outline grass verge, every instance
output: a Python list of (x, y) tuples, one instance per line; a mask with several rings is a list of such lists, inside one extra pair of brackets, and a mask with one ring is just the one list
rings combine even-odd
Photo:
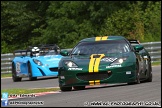
[(13, 75), (10, 73), (3, 73), (5, 74), (1, 74), (1, 78), (10, 77)]
[(57, 88), (44, 88), (30, 89), (26, 89), (17, 88), (13, 89), (2, 89), (1, 91), (1, 95), (2, 97), (2, 93), (7, 92), (9, 96), (10, 95), (17, 94), (15, 95), (26, 94), (35, 93), (46, 92), (57, 91), (61, 89)]
[(153, 66), (161, 65), (161, 62), (153, 62), (152, 65)]

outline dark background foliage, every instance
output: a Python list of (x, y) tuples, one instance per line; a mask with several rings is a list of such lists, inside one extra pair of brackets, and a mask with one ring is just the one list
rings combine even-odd
[(1, 1), (1, 53), (8, 53), (18, 49), (26, 49), (29, 45), (46, 44), (51, 44), (56, 43), (62, 48), (71, 48), (82, 39), (95, 36), (114, 35), (121, 35), (129, 39), (137, 39), (141, 42), (160, 41), (161, 39), (161, 1)]

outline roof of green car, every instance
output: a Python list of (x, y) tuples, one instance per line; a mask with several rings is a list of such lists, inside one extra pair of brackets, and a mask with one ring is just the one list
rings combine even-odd
[(80, 42), (84, 42), (82, 41), (87, 42), (85, 41), (89, 42), (92, 41), (96, 41), (109, 40), (116, 40), (127, 39), (125, 37), (121, 36), (95, 36), (97, 37), (86, 38), (81, 40)]

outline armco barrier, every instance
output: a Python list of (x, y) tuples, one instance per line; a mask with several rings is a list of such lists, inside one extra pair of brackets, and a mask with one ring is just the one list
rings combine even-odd
[[(161, 62), (161, 42), (148, 42), (146, 43), (141, 43), (145, 48), (146, 49), (147, 49), (151, 56), (152, 62)], [(4, 73), (11, 73), (11, 62), (13, 59), (14, 58), (13, 53), (9, 53), (7, 54), (1, 54), (1, 74)], [(72, 49), (65, 49), (69, 51)]]

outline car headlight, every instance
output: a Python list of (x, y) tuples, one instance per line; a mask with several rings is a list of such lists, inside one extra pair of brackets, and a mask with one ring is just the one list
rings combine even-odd
[(119, 65), (123, 63), (127, 58), (128, 57), (123, 57), (125, 58), (119, 58), (110, 64), (113, 65)]
[(64, 62), (67, 67), (78, 67), (74, 62), (70, 61), (66, 61)]
[(41, 61), (36, 59), (33, 59), (34, 63), (35, 63), (40, 66), (42, 66), (43, 65)]

